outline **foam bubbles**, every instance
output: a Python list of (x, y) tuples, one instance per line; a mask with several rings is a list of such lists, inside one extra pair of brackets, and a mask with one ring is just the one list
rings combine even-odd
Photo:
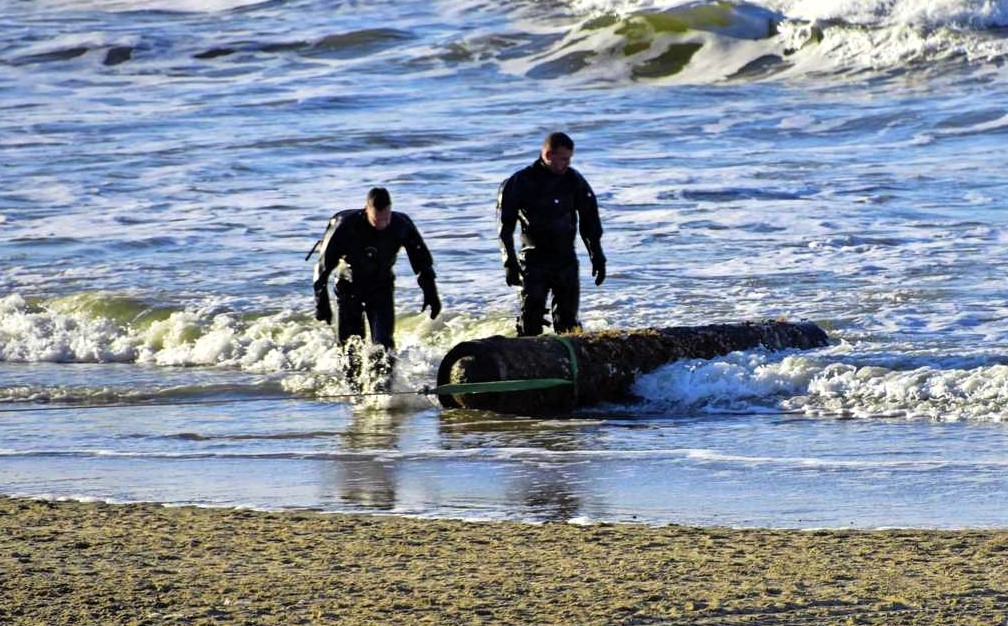
[(923, 3), (916, 0), (782, 0), (769, 3), (792, 18), (807, 20), (841, 20), (854, 24), (876, 25), (881, 24), (896, 25), (900, 24), (932, 28), (944, 26), (995, 27), (1008, 23), (1008, 9), (1003, 2), (991, 2), (987, 0), (939, 0)]
[[(385, 379), (366, 367), (358, 381), (347, 381), (348, 372), (358, 369), (345, 349), (337, 344), (334, 328), (288, 310), (267, 314), (239, 314), (218, 304), (174, 310), (153, 311), (138, 301), (104, 292), (80, 294), (32, 304), (16, 293), (0, 299), (0, 361), (32, 363), (130, 363), (165, 368), (209, 368), (231, 370), (278, 379), (287, 392), (325, 396), (378, 392)], [(458, 313), (447, 313), (432, 321), (426, 314), (402, 314), (397, 321), (393, 390), (418, 390), (434, 384), (435, 371), (442, 355), (457, 342), (509, 332), (513, 319), (501, 314), (482, 317)], [(364, 363), (379, 364), (388, 361), (383, 347), (355, 340), (353, 349)], [(387, 399), (374, 401), (387, 409), (404, 404)]]
[(136, 356), (136, 344), (124, 335), (114, 322), (106, 318), (93, 318), (72, 312), (62, 313), (54, 309), (44, 309), (31, 306), (18, 294), (11, 294), (0, 301), (0, 360), (14, 362), (131, 362)]
[(802, 393), (817, 369), (815, 362), (806, 357), (795, 355), (782, 356), (760, 351), (732, 353), (724, 357), (708, 360), (698, 359), (673, 362), (639, 378), (632, 389), (633, 393), (643, 397), (649, 409), (675, 409), (688, 412), (692, 411), (715, 412), (742, 410), (760, 412), (770, 409), (781, 399)]
[(791, 412), (812, 416), (874, 418), (888, 417), (956, 421), (1002, 422), (1008, 420), (1008, 366), (990, 362), (966, 368), (944, 366), (936, 362), (909, 368), (899, 366), (908, 362), (927, 363), (928, 357), (873, 356), (876, 362), (847, 343), (810, 353), (787, 354), (758, 352), (733, 353), (718, 359), (678, 361), (639, 378), (633, 389), (634, 393), (644, 398), (645, 409), (680, 413)]
[(810, 383), (807, 397), (784, 404), (811, 414), (833, 414), (857, 417), (884, 416), (922, 418), (950, 421), (967, 420), (1002, 422), (1008, 418), (1008, 366), (998, 364), (966, 369), (940, 369), (932, 367), (921, 367), (906, 371), (874, 366), (856, 366), (844, 364), (833, 364), (823, 369)]

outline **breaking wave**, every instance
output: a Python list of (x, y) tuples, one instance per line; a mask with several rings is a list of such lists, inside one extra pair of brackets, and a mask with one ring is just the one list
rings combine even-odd
[(646, 409), (684, 413), (788, 413), (819, 417), (926, 419), (940, 421), (1008, 422), (1008, 365), (992, 361), (965, 367), (947, 366), (921, 358), (917, 367), (899, 366), (896, 358), (882, 364), (849, 362), (847, 345), (841, 345), (809, 354), (773, 354), (762, 352), (737, 353), (711, 360), (691, 360), (672, 363), (639, 378), (633, 392), (643, 398)]
[(673, 79), (685, 82), (705, 82), (876, 73), (886, 75), (920, 71), (939, 72), (951, 62), (959, 72), (964, 61), (982, 67), (1000, 67), (1008, 54), (1008, 40), (1003, 29), (1008, 23), (1008, 7), (1004, 2), (952, 1), (925, 4), (909, 1), (878, 0), (821, 2), (789, 1), (759, 3), (737, 2), (577, 2), (572, 6), (580, 13), (575, 24), (559, 33), (544, 49), (503, 62), (506, 70), (530, 77), (547, 79), (576, 75), (607, 82)]
[[(262, 377), (266, 382), (254, 383), (259, 390), (281, 387), (288, 392), (322, 396), (348, 393), (347, 372), (352, 370), (354, 357), (336, 343), (334, 330), (301, 313), (286, 311), (270, 313), (238, 313), (213, 307), (172, 309), (146, 307), (142, 301), (97, 291), (42, 301), (29, 301), (16, 294), (0, 299), (0, 362), (23, 363), (131, 364), (161, 368), (216, 368)], [(401, 315), (397, 321), (396, 362), (394, 388), (417, 389), (432, 382), (441, 356), (457, 342), (502, 332), (513, 322), (505, 316), (478, 319), (462, 314), (446, 314), (433, 321), (421, 314)], [(0, 399), (11, 401), (57, 402), (139, 402), (159, 399), (166, 393), (177, 397), (221, 391), (200, 385), (197, 392), (185, 387), (154, 385), (149, 391), (28, 384), (0, 386)], [(363, 357), (377, 363), (387, 358), (381, 347), (362, 344), (356, 348)], [(360, 391), (368, 392), (381, 381), (364, 377)]]
[[(117, 403), (144, 404), (169, 398), (194, 400), (237, 394), (297, 393), (321, 397), (349, 393), (347, 373), (353, 367), (347, 351), (336, 345), (333, 329), (304, 315), (288, 311), (242, 314), (213, 307), (151, 308), (133, 298), (96, 291), (32, 303), (15, 294), (0, 300), (0, 363), (130, 364), (174, 371), (204, 368), (235, 372), (235, 381), (209, 384), (162, 373), (136, 387), (109, 385), (98, 387), (18, 381), (0, 387), (0, 398), (7, 401), (104, 404)], [(787, 413), (812, 416), (865, 418), (878, 417), (919, 418), (946, 421), (1008, 422), (1008, 365), (989, 355), (965, 360), (898, 354), (887, 356), (843, 342), (825, 349), (799, 353), (738, 352), (717, 359), (677, 361), (640, 377), (632, 390), (643, 405), (634, 409), (646, 413), (692, 414)], [(416, 390), (433, 383), (440, 358), (458, 342), (510, 332), (511, 317), (503, 313), (483, 318), (449, 313), (434, 322), (419, 314), (401, 315), (398, 321), (394, 390)], [(380, 347), (361, 344), (358, 352), (377, 363), (386, 357)], [(365, 378), (356, 390), (370, 391), (379, 381)]]
[[(97, 24), (24, 43), (1, 54), (0, 64), (33, 66), (88, 62), (115, 67), (184, 61), (193, 72), (211, 71), (221, 64), (233, 64), (232, 71), (261, 67), (285, 58), (299, 64), (304, 58), (352, 61), (365, 72), (379, 69), (403, 74), (463, 71), (475, 66), (496, 66), (502, 73), (540, 80), (562, 79), (601, 84), (666, 81), (693, 83), (786, 79), (962, 73), (964, 63), (982, 73), (999, 70), (1008, 58), (1008, 1), (954, 0), (924, 3), (907, 0), (767, 0), (760, 2), (645, 0), (573, 0), (568, 3), (508, 3), (502, 6), (460, 1), (449, 3), (443, 16), (405, 16), (376, 23), (350, 11), (322, 15), (308, 2), (284, 3), (229, 0), (206, 2), (123, 0), (116, 3), (92, 3), (95, 10), (134, 12), (152, 19), (159, 11), (179, 12), (178, 32), (166, 31), (155, 37), (134, 25), (124, 24), (113, 29)], [(265, 34), (241, 29), (221, 33), (212, 40), (193, 38), (186, 21), (219, 19), (220, 12), (253, 18), (258, 10), (291, 21), (290, 33)], [(49, 2), (48, 8), (56, 15), (70, 3)], [(392, 4), (379, 3), (375, 13), (392, 10)]]

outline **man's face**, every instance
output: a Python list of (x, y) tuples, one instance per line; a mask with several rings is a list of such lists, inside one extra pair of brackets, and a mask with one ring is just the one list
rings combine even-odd
[(551, 150), (547, 147), (544, 147), (541, 154), (543, 160), (551, 171), (556, 174), (562, 174), (568, 169), (573, 155), (573, 151), (564, 147), (560, 147)]
[(374, 205), (368, 204), (366, 208), (366, 214), (368, 221), (372, 227), (379, 231), (383, 230), (389, 226), (391, 218), (391, 207), (388, 207), (380, 209), (376, 208)]

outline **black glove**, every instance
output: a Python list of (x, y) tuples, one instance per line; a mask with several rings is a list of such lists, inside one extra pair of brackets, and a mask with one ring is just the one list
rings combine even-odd
[(598, 286), (602, 284), (606, 276), (606, 258), (600, 255), (596, 255), (592, 260), (592, 274), (595, 278), (595, 284)]
[(521, 286), (522, 280), (518, 265), (514, 262), (510, 262), (505, 265), (506, 275), (506, 284), (509, 286)]
[(345, 278), (337, 278), (334, 289), (338, 299), (342, 296), (347, 296), (351, 294), (352, 290), (352, 283)]
[(429, 305), (430, 309), (430, 319), (435, 320), (440, 313), (442, 308), (441, 302), (435, 289), (428, 293), (425, 293), (421, 311), (424, 311)]
[(327, 291), (323, 288), (322, 292), (316, 296), (315, 319), (319, 321), (323, 321), (330, 325), (332, 322), (332, 311)]
[(428, 272), (422, 272), (418, 277), (418, 284), (423, 291), (423, 303), (421, 309), (423, 311), (430, 307), (430, 317), (433, 321), (440, 314), (442, 307), (437, 291), (433, 271)]

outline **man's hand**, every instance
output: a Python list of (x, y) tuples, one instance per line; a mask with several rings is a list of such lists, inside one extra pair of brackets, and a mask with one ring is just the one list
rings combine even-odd
[(513, 263), (505, 266), (506, 274), (506, 284), (509, 286), (521, 286), (522, 282), (520, 271), (518, 265)]
[(319, 321), (323, 321), (330, 325), (332, 322), (332, 311), (328, 301), (317, 304), (315, 312), (315, 319)]
[(433, 320), (437, 318), (442, 309), (442, 305), (436, 291), (432, 290), (431, 294), (425, 292), (421, 311), (423, 311), (430, 307), (430, 319)]
[(592, 261), (592, 276), (595, 277), (595, 282), (596, 286), (601, 285), (605, 279), (606, 275), (606, 262), (604, 258), (600, 259), (596, 259)]
[(330, 325), (332, 324), (332, 311), (326, 283), (322, 282), (320, 286), (316, 284), (315, 301), (315, 319), (319, 321), (323, 321)]
[(418, 284), (421, 288), (423, 292), (423, 303), (421, 309), (422, 313), (430, 306), (430, 317), (433, 321), (439, 315), (442, 309), (442, 305), (439, 298), (435, 282), (435, 276), (432, 270), (428, 270), (421, 272), (418, 276)]

